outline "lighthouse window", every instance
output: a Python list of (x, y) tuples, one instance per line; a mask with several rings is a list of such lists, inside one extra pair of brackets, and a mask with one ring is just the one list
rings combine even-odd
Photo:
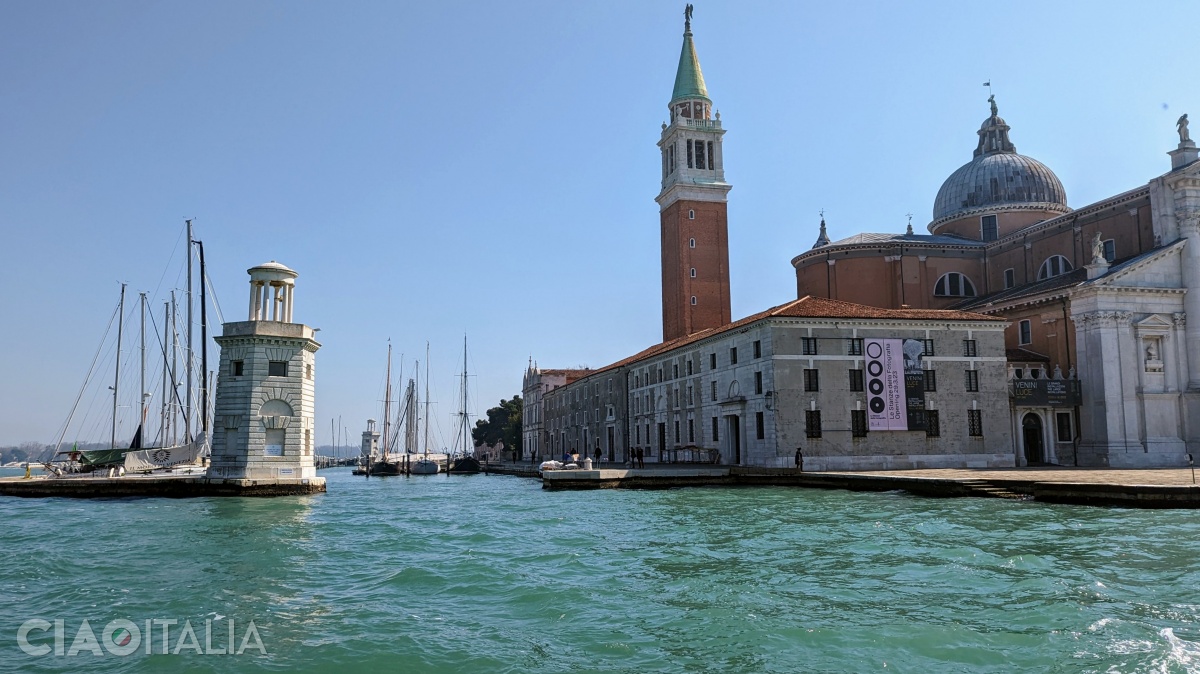
[(244, 372), (244, 360), (235, 360), (231, 362), (231, 376), (243, 376)]
[(287, 361), (269, 361), (269, 365), (268, 376), (276, 376), (287, 377)]

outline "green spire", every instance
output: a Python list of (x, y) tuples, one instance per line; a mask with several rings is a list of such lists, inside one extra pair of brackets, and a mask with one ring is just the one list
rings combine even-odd
[(685, 19), (685, 26), (684, 39), (672, 96), (672, 102), (687, 98), (701, 98), (709, 100), (703, 76), (693, 42), (690, 26), (690, 15), (691, 5), (688, 5), (687, 19)]

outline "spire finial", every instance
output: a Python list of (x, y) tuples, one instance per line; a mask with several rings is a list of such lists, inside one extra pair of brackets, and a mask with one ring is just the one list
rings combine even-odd
[(906, 235), (913, 235), (914, 232), (911, 221), (913, 215), (911, 212), (906, 214), (908, 221)]
[(692, 16), (693, 10), (693, 5), (689, 3), (686, 5), (684, 14), (685, 16), (685, 33), (690, 32), (690, 24)]
[(819, 235), (817, 240), (813, 246), (814, 249), (824, 246), (829, 245), (831, 242), (827, 234), (826, 225), (824, 218), (824, 211), (822, 208), (819, 212), (821, 218)]

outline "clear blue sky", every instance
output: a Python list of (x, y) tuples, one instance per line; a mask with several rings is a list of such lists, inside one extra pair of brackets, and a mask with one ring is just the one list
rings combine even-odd
[[(178, 246), (184, 217), (194, 217), (226, 320), (245, 319), (248, 267), (274, 258), (299, 271), (295, 319), (321, 329), (318, 359), (318, 440), (327, 443), (331, 416), (356, 433), (379, 412), (387, 339), (405, 356), (407, 375), (429, 339), (437, 421), (449, 433), (463, 333), (470, 335), (474, 415), (518, 392), (529, 356), (545, 367), (602, 366), (659, 341), (658, 140), (680, 51), (683, 2), (4, 2), (0, 12), (0, 444), (52, 440), (66, 417), (115, 303), (119, 280), (150, 293), (159, 316), (164, 292), (183, 286)], [(1193, 2), (1015, 2), (1003, 3), (696, 2), (693, 30), (708, 89), (724, 121), (734, 318), (795, 298), (792, 257), (812, 246), (822, 208), (834, 239), (865, 231), (903, 231), (908, 212), (921, 232), (941, 181), (971, 156), (991, 83), (1017, 148), (1056, 171), (1074, 208), (1134, 187), (1167, 170), (1179, 114), (1200, 117), (1200, 85), (1192, 62), (1200, 5)], [(85, 395), (91, 438), (107, 438), (104, 394)]]

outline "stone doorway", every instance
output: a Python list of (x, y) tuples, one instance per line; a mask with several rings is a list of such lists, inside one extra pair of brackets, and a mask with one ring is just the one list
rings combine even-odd
[(1045, 465), (1046, 461), (1043, 424), (1040, 415), (1029, 413), (1022, 418), (1022, 435), (1025, 459), (1027, 465)]

